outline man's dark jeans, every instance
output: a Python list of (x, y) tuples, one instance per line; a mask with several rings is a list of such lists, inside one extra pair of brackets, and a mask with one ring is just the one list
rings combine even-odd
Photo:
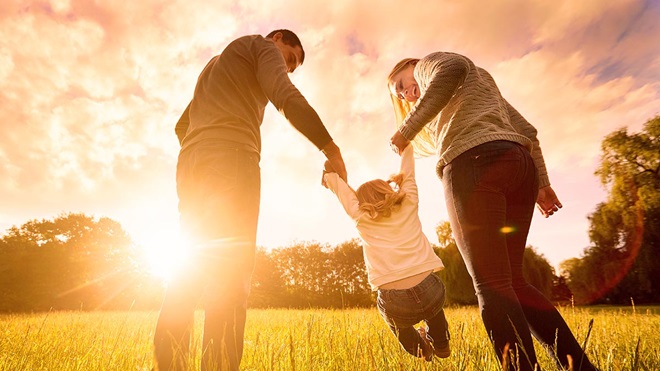
[(568, 368), (568, 354), (572, 357), (575, 370), (592, 370), (592, 366), (562, 317), (549, 300), (523, 278), (523, 255), (538, 192), (538, 182), (537, 171), (530, 154), (525, 148), (515, 143), (506, 141), (494, 141), (480, 145), (465, 152), (444, 167), (442, 177), (450, 223), (458, 246), (474, 284), (484, 325), (501, 360), (506, 346), (517, 357), (521, 370), (532, 370), (537, 361), (532, 340), (531, 333), (543, 344), (563, 367)]
[(205, 143), (180, 154), (177, 170), (177, 188), (182, 231), (192, 245), (192, 257), (171, 281), (167, 290), (155, 333), (155, 345), (156, 359), (160, 370), (190, 368), (189, 350), (194, 311), (204, 293), (204, 324), (202, 369), (224, 369), (237, 370), (243, 353), (243, 341), (247, 302), (254, 263), (260, 198), (260, 178), (259, 155), (227, 144)]

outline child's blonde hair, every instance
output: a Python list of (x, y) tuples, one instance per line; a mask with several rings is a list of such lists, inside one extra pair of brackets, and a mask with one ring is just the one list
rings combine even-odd
[[(409, 102), (393, 95), (391, 89), (389, 88), (395, 75), (406, 68), (410, 65), (414, 66), (420, 60), (416, 58), (405, 58), (397, 63), (389, 74), (387, 79), (388, 89), (394, 110), (395, 116), (396, 127), (399, 128), (407, 115), (412, 109), (416, 102)], [(428, 128), (428, 126), (424, 126), (411, 142), (416, 157), (427, 157), (436, 153), (436, 144), (433, 134)]]
[[(389, 217), (392, 213), (398, 209), (405, 198), (406, 194), (400, 188), (403, 181), (403, 174), (397, 174), (390, 177), (388, 181), (380, 179), (371, 180), (359, 186), (356, 192), (359, 204), (359, 209), (368, 214), (372, 219), (377, 220), (383, 217)], [(396, 187), (391, 187), (393, 182)]]

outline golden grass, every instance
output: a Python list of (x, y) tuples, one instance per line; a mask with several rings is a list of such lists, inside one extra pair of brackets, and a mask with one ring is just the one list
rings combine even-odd
[[(429, 363), (412, 357), (403, 351), (375, 309), (351, 310), (315, 310), (255, 309), (248, 312), (244, 355), (241, 370), (356, 370), (499, 370), (500, 367), (488, 342), (477, 309), (472, 307), (446, 309), (452, 337), (452, 356), (447, 359), (436, 359)], [(0, 370), (150, 370), (152, 366), (152, 338), (158, 312), (58, 312), (53, 313), (10, 315), (0, 315)], [(580, 342), (584, 342), (589, 330), (589, 323), (593, 318), (593, 327), (588, 339), (587, 352), (592, 361), (603, 370), (660, 370), (660, 315), (657, 308), (621, 307), (602, 309), (568, 307), (560, 310)], [(550, 358), (537, 344), (539, 362), (544, 370), (556, 369)], [(193, 361), (198, 363), (201, 352), (198, 339)], [(196, 334), (201, 335), (201, 312), (198, 316)]]

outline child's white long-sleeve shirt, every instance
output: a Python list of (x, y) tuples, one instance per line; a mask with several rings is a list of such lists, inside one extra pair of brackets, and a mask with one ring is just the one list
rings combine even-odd
[(365, 243), (363, 253), (370, 283), (373, 290), (377, 290), (379, 286), (425, 272), (442, 270), (444, 266), (441, 260), (434, 252), (430, 243), (424, 234), (418, 214), (418, 192), (415, 179), (413, 151), (412, 146), (408, 145), (401, 155), (401, 172), (405, 176), (400, 188), (406, 195), (399, 209), (393, 212), (390, 217), (374, 220), (366, 213), (359, 209), (359, 203), (355, 192), (335, 173), (328, 173), (324, 175), (328, 188), (333, 191), (343, 206), (346, 212), (355, 222), (360, 236)]

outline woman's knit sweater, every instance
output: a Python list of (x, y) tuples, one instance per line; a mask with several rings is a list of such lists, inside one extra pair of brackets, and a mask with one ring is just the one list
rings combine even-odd
[(442, 177), (442, 169), (455, 158), (467, 150), (487, 142), (498, 140), (505, 140), (515, 142), (524, 146), (530, 151), (539, 174), (539, 188), (550, 185), (536, 130), (520, 113), (503, 98), (494, 80), (487, 71), (474, 65), (472, 61), (465, 57), (454, 53), (436, 52), (425, 57), (416, 64), (413, 75), (419, 86), (420, 96), (416, 104), (404, 120), (399, 130), (406, 139), (411, 140), (422, 130), (430, 130), (435, 139), (439, 157), (437, 168), (438, 175)]

